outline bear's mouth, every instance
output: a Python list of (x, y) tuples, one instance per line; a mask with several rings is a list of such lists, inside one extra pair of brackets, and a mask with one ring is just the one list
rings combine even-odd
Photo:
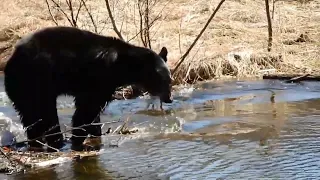
[(148, 94), (152, 96), (159, 97), (160, 101), (164, 103), (171, 103), (173, 102), (173, 98), (170, 90), (163, 92), (152, 89), (150, 89), (140, 85), (134, 85), (145, 93), (143, 93), (144, 95)]

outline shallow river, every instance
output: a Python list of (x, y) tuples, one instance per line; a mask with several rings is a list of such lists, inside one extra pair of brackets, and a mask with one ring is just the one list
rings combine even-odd
[[(287, 84), (280, 81), (268, 80), (252, 80), (242, 81), (231, 80), (202, 83), (193, 87), (185, 87), (174, 93), (174, 104), (164, 105), (165, 113), (162, 114), (158, 111), (146, 111), (146, 99), (140, 99), (121, 101), (115, 101), (108, 106), (102, 116), (102, 122), (117, 120), (123, 121), (128, 119), (129, 127), (138, 129), (137, 134), (122, 136), (104, 136), (105, 152), (97, 157), (77, 162), (69, 162), (49, 168), (30, 171), (20, 174), (8, 176), (0, 173), (0, 179), (92, 179), (96, 180), (105, 179), (320, 179), (320, 83), (312, 82), (306, 82), (299, 84)], [(0, 111), (4, 114), (0, 119), (0, 128), (11, 129), (21, 140), (25, 138), (16, 114), (0, 86)], [(69, 125), (73, 109), (72, 98), (59, 97), (58, 102), (60, 122)], [(115, 128), (123, 122), (104, 125), (104, 131), (109, 127)], [(112, 148), (106, 145), (116, 142), (120, 147)], [(0, 84), (3, 85), (3, 77), (1, 77)]]

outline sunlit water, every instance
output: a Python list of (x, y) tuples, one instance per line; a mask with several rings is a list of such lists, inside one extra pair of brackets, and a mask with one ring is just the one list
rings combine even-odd
[[(102, 122), (117, 120), (128, 120), (130, 128), (138, 128), (138, 133), (121, 137), (113, 135), (103, 137), (105, 152), (96, 158), (86, 159), (79, 162), (69, 162), (45, 169), (31, 170), (26, 173), (8, 176), (0, 175), (0, 179), (143, 179), (302, 179), (316, 179), (320, 177), (320, 84), (315, 82), (306, 82), (299, 84), (287, 84), (280, 81), (269, 80), (239, 81), (232, 81), (203, 83), (193, 87), (184, 87), (174, 93), (174, 104), (164, 105), (165, 113), (161, 114), (157, 111), (146, 111), (146, 100), (140, 99), (121, 101), (115, 101), (108, 106), (102, 116)], [(10, 130), (22, 141), (25, 137), (16, 114), (4, 93), (0, 93), (1, 107), (0, 128)], [(59, 97), (58, 102), (60, 122), (69, 125), (73, 110), (72, 97)], [(123, 122), (104, 126), (104, 131), (109, 127), (115, 128)], [(108, 144), (116, 143), (120, 146), (116, 148), (109, 148)], [(4, 84), (2, 76), (0, 83)], [(0, 92), (5, 90), (0, 86)], [(270, 96), (275, 92), (275, 97)]]

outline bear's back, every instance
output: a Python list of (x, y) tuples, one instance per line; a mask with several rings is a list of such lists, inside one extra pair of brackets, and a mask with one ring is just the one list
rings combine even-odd
[(87, 48), (92, 45), (100, 42), (96, 41), (106, 40), (109, 38), (97, 35), (88, 31), (77, 29), (78, 28), (60, 26), (62, 27), (49, 27), (35, 32), (30, 34), (23, 38), (16, 44), (16, 48), (22, 47), (42, 49), (52, 50), (61, 49)]

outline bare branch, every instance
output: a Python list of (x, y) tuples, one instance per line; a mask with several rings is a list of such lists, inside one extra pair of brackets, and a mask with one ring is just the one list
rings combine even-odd
[[(125, 23), (124, 22), (128, 23), (127, 22), (126, 19), (127, 21), (127, 15), (125, 15), (123, 19), (122, 17), (122, 20), (119, 32), (120, 32), (121, 35), (122, 31), (122, 30)], [(127, 1), (124, 6), (120, 9), (118, 10), (124, 12), (127, 5), (128, 5), (129, 1)], [(115, 6), (116, 6), (115, 2), (114, 5)], [(119, 2), (118, 0), (117, 2)]]
[[(168, 0), (166, 3), (154, 19), (149, 23), (148, 23), (149, 25), (148, 26), (141, 29), (141, 27), (139, 31), (139, 32), (135, 34), (135, 35), (131, 38), (126, 42), (129, 42), (134, 39), (139, 35), (148, 27), (150, 29), (158, 19), (160, 19), (162, 13), (165, 8), (169, 3), (170, 2), (172, 1), (170, 0)], [(156, 5), (157, 1), (156, 0), (151, 8), (149, 6), (149, 12), (150, 12), (152, 8)], [(140, 17), (141, 19), (140, 10), (141, 9), (139, 4), (138, 3), (138, 8)]]
[(73, 7), (72, 0), (66, 0), (66, 2), (69, 8), (71, 19), (74, 27), (77, 27), (77, 21), (76, 21), (74, 16)]
[(84, 0), (80, 0), (80, 4), (76, 14), (75, 20), (78, 21), (78, 17), (80, 12), (83, 5), (82, 1)]
[(151, 50), (151, 42), (150, 38), (149, 23), (149, 0), (146, 0), (145, 15), (145, 25), (146, 29), (145, 30), (145, 39), (147, 43), (147, 44)]
[(84, 0), (81, 0), (82, 3), (85, 8), (88, 15), (89, 16), (92, 23), (94, 27), (94, 31), (97, 33), (98, 33), (98, 29), (96, 24), (93, 18), (91, 11), (90, 12)]
[(201, 30), (199, 34), (189, 48), (185, 53), (180, 59), (178, 62), (178, 63), (174, 69), (172, 73), (173, 76), (174, 74), (179, 67), (188, 55), (197, 42), (200, 38), (202, 34), (203, 34), (207, 27), (209, 25), (213, 18), (220, 8), (225, 1), (226, 0), (221, 0), (220, 2), (212, 14), (209, 18), (202, 30)]
[(74, 26), (73, 22), (72, 21), (65, 12), (64, 12), (59, 4), (60, 3), (58, 3), (54, 0), (50, 0), (53, 2), (60, 12), (62, 12), (67, 19), (69, 23), (73, 26)]
[(269, 4), (269, 0), (265, 0), (266, 10), (268, 25), (268, 50), (270, 53), (272, 46), (272, 24), (270, 15)]
[(114, 30), (118, 36), (121, 40), (124, 40), (115, 23), (115, 21), (112, 14), (109, 3), (109, 0), (105, 0), (106, 5), (108, 13), (110, 19)]
[(54, 23), (58, 26), (58, 22), (57, 21), (53, 15), (51, 11), (51, 10), (48, 0), (45, 0), (47, 7), (47, 8), (52, 19)]
[(140, 5), (141, 0), (138, 1), (138, 6), (140, 21), (140, 37), (142, 42), (145, 48), (146, 46), (147, 48), (147, 45), (144, 39), (144, 36), (143, 36), (145, 29), (143, 27), (143, 16), (141, 4)]
[(59, 150), (53, 147), (43, 143), (38, 140), (35, 141), (44, 146), (46, 146), (58, 152), (61, 152)]
[[(140, 34), (141, 34), (143, 30), (145, 30), (146, 27), (142, 29), (131, 38), (126, 42), (129, 42), (135, 38)], [(156, 21), (161, 18), (159, 17), (161, 16), (158, 16), (152, 21), (151, 22), (149, 25), (149, 29), (150, 28), (154, 25), (155, 21)]]
[[(158, 18), (158, 15), (160, 19), (160, 16), (162, 13), (164, 9), (172, 0), (168, 0), (161, 10), (160, 12), (157, 16)], [(152, 40), (153, 36), (154, 38), (157, 33), (159, 29), (158, 27), (157, 31), (156, 29), (151, 38)], [(166, 19), (169, 14), (168, 12), (166, 13), (165, 14), (163, 18), (164, 19)], [(161, 26), (161, 25), (163, 21), (160, 21), (159, 25)]]
[(272, 19), (274, 19), (275, 5), (276, 0), (272, 0)]

